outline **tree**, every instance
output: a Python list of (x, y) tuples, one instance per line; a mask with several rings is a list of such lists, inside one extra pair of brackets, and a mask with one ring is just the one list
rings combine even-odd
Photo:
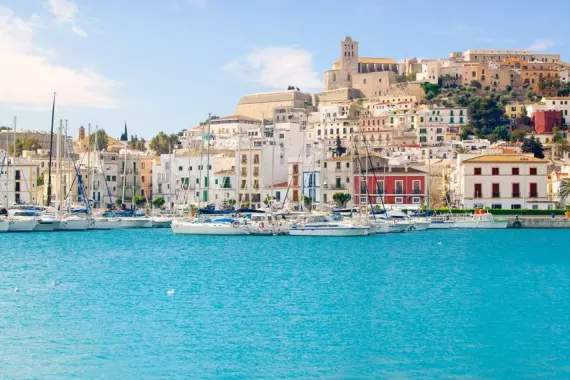
[(94, 150), (103, 150), (107, 148), (108, 146), (108, 136), (105, 131), (104, 129), (98, 129), (95, 133), (90, 135), (89, 140), (90, 144)]
[(497, 126), (509, 124), (504, 112), (504, 107), (500, 105), (495, 96), (488, 96), (483, 98), (473, 98), (469, 104), (468, 109), (470, 117), (470, 123), (475, 129), (479, 135), (486, 135), (492, 133)]
[(152, 202), (152, 205), (156, 208), (162, 208), (166, 202), (164, 198), (165, 197), (157, 197), (159, 198), (155, 198)]
[(266, 206), (270, 206), (269, 205), (271, 202), (273, 198), (270, 196), (266, 196), (263, 201), (263, 202)]
[(507, 85), (506, 87), (506, 91), (509, 92), (510, 92), (514, 89), (513, 88), (511, 85)]
[(535, 158), (539, 158), (541, 159), (545, 157), (543, 152), (543, 148), (541, 143), (535, 139), (534, 135), (533, 135), (529, 138), (525, 139), (521, 148), (522, 153), (533, 153), (533, 154)]
[(503, 125), (504, 126), (498, 126), (494, 129), (492, 135), (493, 133), (496, 137), (496, 138), (501, 140), (508, 141), (510, 136), (509, 128), (508, 127)]
[(167, 154), (179, 144), (179, 140), (177, 135), (175, 134), (168, 135), (162, 131), (152, 138), (150, 144), (150, 148), (158, 154), (158, 155), (163, 154)]
[(303, 203), (307, 208), (310, 207), (313, 202), (313, 201), (312, 197), (303, 195), (302, 198)]
[(137, 135), (132, 135), (131, 138), (128, 143), (129, 148), (134, 149), (141, 151), (144, 151), (146, 148), (146, 142), (144, 138), (139, 139)]
[(477, 89), (481, 89), (482, 85), (479, 81), (475, 80), (472, 80), (470, 84)]
[(515, 142), (518, 141), (524, 141), (526, 136), (529, 132), (529, 130), (527, 129), (516, 129), (511, 132), (511, 141)]
[(562, 134), (560, 133), (559, 128), (553, 128), (552, 132), (553, 134), (553, 140), (552, 138), (553, 143), (557, 144), (561, 144), (565, 140)]
[[(30, 137), (31, 138), (17, 139), (16, 142), (16, 156), (19, 157), (21, 156), (23, 151), (35, 151), (41, 148), (36, 138)], [(10, 155), (14, 155), (14, 148), (13, 144), (9, 144), (9, 150), (8, 150)]]
[(346, 207), (347, 203), (351, 200), (351, 195), (347, 193), (342, 193), (341, 192), (333, 194), (333, 199), (337, 204), (339, 206), (343, 208)]
[(144, 196), (136, 195), (133, 200), (134, 204), (139, 208), (146, 204), (146, 199)]
[(570, 196), (570, 178), (564, 178), (559, 181), (559, 190), (558, 195), (561, 201), (565, 199), (569, 196)]
[(426, 82), (421, 85), (421, 86), (424, 91), (424, 95), (425, 94), (427, 98), (431, 91), (433, 94), (432, 98), (438, 95), (439, 95), (441, 88), (439, 85), (430, 83), (428, 82)]
[(117, 197), (115, 203), (117, 206), (118, 207), (120, 208), (122, 206), (123, 202), (122, 198), (121, 197)]
[(460, 136), (461, 140), (466, 140), (471, 134), (472, 136), (472, 130), (470, 127), (466, 126), (462, 126), (460, 130)]
[(39, 188), (40, 187), (44, 185), (44, 173), (41, 173), (39, 177), (37, 179), (36, 184)]

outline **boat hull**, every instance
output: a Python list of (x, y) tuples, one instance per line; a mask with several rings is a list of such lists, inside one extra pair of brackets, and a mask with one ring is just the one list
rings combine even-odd
[(100, 230), (109, 230), (118, 229), (120, 228), (121, 220), (119, 219), (95, 219), (93, 225), (92, 223), (91, 229)]
[(34, 232), (48, 232), (53, 231), (57, 229), (60, 223), (60, 222), (56, 220), (50, 221), (44, 221), (40, 220), (34, 230)]
[(8, 232), (33, 232), (36, 227), (39, 221), (35, 220), (12, 220), (9, 225)]
[(128, 229), (143, 228), (149, 223), (149, 219), (143, 218), (121, 218), (121, 221), (119, 225), (119, 228), (124, 229)]
[(362, 236), (366, 236), (370, 233), (370, 228), (366, 227), (336, 227), (332, 228), (306, 227), (293, 227), (289, 230), (289, 234), (293, 236), (309, 236), (332, 237), (347, 237)]
[(92, 220), (86, 219), (75, 219), (67, 220), (63, 219), (57, 228), (58, 231), (84, 231), (90, 228), (91, 224), (92, 224)]
[(0, 232), (8, 232), (9, 228), (10, 225), (8, 221), (4, 220), (0, 220)]
[(434, 222), (432, 221), (429, 226), (428, 229), (450, 229), (457, 228), (456, 223), (451, 221), (438, 222)]
[(181, 221), (174, 220), (171, 225), (172, 230), (174, 234), (204, 235), (246, 235), (246, 233), (243, 229), (238, 226), (235, 227), (229, 224), (203, 223), (196, 223)]
[(428, 229), (429, 229), (431, 223), (429, 222), (413, 222), (408, 229), (410, 231), (425, 231)]

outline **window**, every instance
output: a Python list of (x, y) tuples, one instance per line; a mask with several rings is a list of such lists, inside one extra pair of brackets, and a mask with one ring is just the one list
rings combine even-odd
[(500, 184), (498, 183), (493, 183), (492, 186), (492, 197), (495, 198), (500, 198)]
[(183, 166), (179, 166), (178, 170), (181, 171), (183, 171)]
[(282, 200), (281, 199), (281, 193), (280, 191), (276, 191), (275, 194), (275, 199), (278, 201)]
[(493, 209), (502, 209), (502, 205), (500, 204), (492, 204), (491, 207)]
[(493, 167), (492, 170), (492, 175), (499, 175), (499, 168), (497, 167)]
[(535, 167), (531, 167), (530, 170), (530, 175), (537, 175), (537, 168)]
[(522, 208), (520, 204), (512, 204), (511, 207), (512, 210), (520, 210)]
[(361, 196), (360, 199), (360, 203), (362, 204), (366, 204), (367, 202), (367, 197), (365, 196)]
[(259, 156), (260, 155), (256, 154), (254, 156), (254, 164), (259, 164), (260, 160), (259, 161)]
[(451, 117), (450, 119), (450, 123), (453, 124), (454, 122), (454, 117)]
[(512, 175), (519, 175), (519, 168), (517, 167), (513, 167), (512, 170)]
[(533, 211), (534, 210), (538, 210), (539, 209), (538, 205), (534, 204), (532, 206)]
[(413, 204), (417, 204), (421, 203), (421, 198), (419, 197), (414, 197), (413, 196), (412, 201)]
[(398, 204), (402, 204), (403, 202), (403, 198), (401, 197), (396, 197), (395, 199), (395, 203)]
[(421, 194), (421, 184), (419, 180), (414, 180), (413, 182), (412, 180), (413, 194)]
[(342, 188), (341, 177), (336, 177), (335, 182), (335, 188), (338, 189)]
[(482, 184), (478, 183), (476, 184), (474, 184), (474, 196), (477, 198), (481, 198), (483, 196), (482, 191)]
[(481, 175), (482, 173), (482, 169), (480, 167), (476, 167), (475, 169), (474, 167), (474, 175)]
[(350, 164), (348, 161), (346, 164), (346, 168), (350, 168)]
[(337, 162), (336, 165), (336, 169), (340, 170), (341, 168), (341, 162)]
[(141, 176), (141, 182), (144, 183), (145, 183), (145, 176)]
[(518, 183), (513, 183), (512, 186), (512, 198), (519, 198), (520, 196), (520, 184)]
[(443, 132), (442, 128), (437, 128), (436, 131), (437, 134), (442, 134)]
[(538, 197), (537, 187), (537, 183), (530, 183), (529, 185), (530, 191), (529, 197), (534, 198)]
[(376, 193), (379, 194), (384, 194), (384, 182), (383, 180), (379, 180), (378, 182), (377, 180)]
[(403, 185), (403, 181), (401, 180), (396, 180), (395, 183), (395, 194), (404, 194)]

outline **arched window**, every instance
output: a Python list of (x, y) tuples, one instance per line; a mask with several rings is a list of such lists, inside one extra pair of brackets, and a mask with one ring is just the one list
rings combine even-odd
[(351, 81), (351, 76), (349, 72), (347, 75), (347, 81)]
[(366, 79), (363, 79), (363, 84), (366, 85)]
[(333, 73), (333, 82), (336, 82), (337, 80), (336, 73)]

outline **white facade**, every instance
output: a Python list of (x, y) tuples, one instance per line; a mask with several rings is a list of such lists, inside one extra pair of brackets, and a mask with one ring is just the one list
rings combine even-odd
[[(1, 168), (0, 185), (0, 204), (4, 207), (8, 208), (14, 204), (35, 204), (40, 194), (38, 190), (37, 181), (40, 172), (38, 164), (21, 158), (5, 160)], [(4, 156), (4, 152), (0, 152), (0, 157)], [(8, 167), (5, 162), (9, 163)]]
[(549, 198), (547, 192), (547, 171), (548, 161), (525, 155), (481, 155), (473, 158), (471, 154), (465, 160), (465, 155), (459, 155), (456, 172), (452, 176), (456, 185), (453, 194), (454, 201), (464, 208), (520, 209), (548, 209), (553, 208), (554, 204)]

